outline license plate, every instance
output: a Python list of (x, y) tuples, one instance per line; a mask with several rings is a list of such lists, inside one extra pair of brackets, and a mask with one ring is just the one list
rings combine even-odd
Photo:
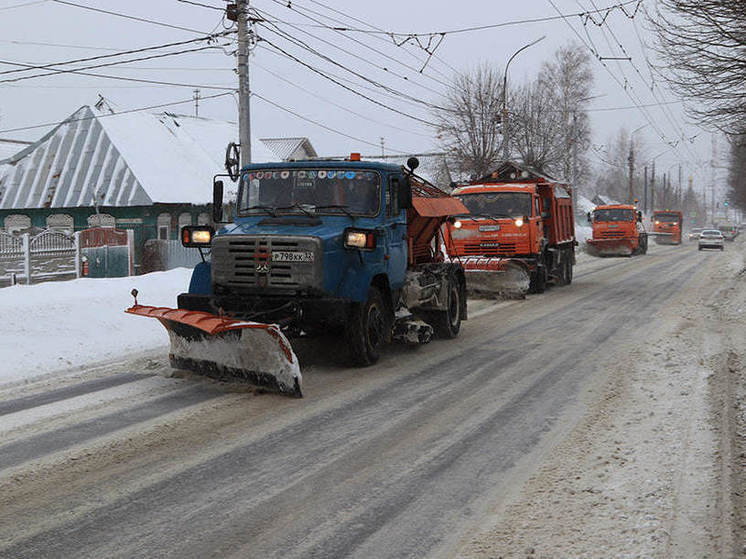
[(491, 232), (500, 231), (500, 225), (481, 225), (483, 226), (479, 226), (479, 231), (482, 232)]
[(311, 251), (272, 251), (272, 262), (314, 262), (314, 253)]

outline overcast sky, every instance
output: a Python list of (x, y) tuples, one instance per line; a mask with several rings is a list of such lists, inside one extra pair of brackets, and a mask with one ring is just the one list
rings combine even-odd
[[(632, 19), (617, 9), (609, 12), (602, 26), (576, 16), (461, 33), (450, 32), (461, 28), (557, 16), (553, 3), (564, 15), (605, 8), (620, 0), (534, 0), (512, 1), (378, 0), (374, 1), (312, 0), (283, 0), (252, 0), (251, 4), (276, 23), (279, 30), (301, 40), (341, 65), (337, 66), (289, 43), (265, 23), (254, 27), (260, 40), (251, 57), (251, 89), (266, 100), (252, 97), (252, 135), (256, 137), (308, 136), (321, 155), (339, 155), (353, 151), (380, 154), (382, 137), (386, 153), (423, 152), (437, 149), (430, 126), (375, 104), (327, 80), (329, 76), (383, 104), (421, 120), (433, 119), (425, 104), (437, 102), (454, 70), (464, 70), (486, 61), (502, 68), (509, 57), (525, 44), (546, 34), (546, 39), (520, 54), (510, 66), (509, 80), (514, 84), (532, 77), (557, 47), (572, 40), (584, 43), (606, 57), (631, 56), (632, 62), (606, 61), (607, 69), (594, 59), (595, 99), (591, 102), (594, 149), (588, 154), (599, 166), (610, 137), (623, 127), (645, 141), (649, 158), (656, 155), (659, 174), (683, 164), (685, 177), (692, 170), (697, 184), (709, 179), (706, 167), (711, 157), (711, 134), (688, 123), (681, 103), (649, 69), (647, 60), (657, 63), (642, 10)], [(221, 11), (176, 0), (69, 0), (74, 3), (186, 28), (178, 29), (96, 12), (50, 0), (0, 0), (0, 71), (16, 70), (9, 62), (38, 65), (187, 40), (222, 29)], [(88, 71), (118, 76), (183, 84), (176, 87), (66, 74), (2, 83), (5, 79), (46, 73), (38, 71), (0, 75), (0, 138), (36, 139), (49, 129), (12, 130), (62, 120), (82, 105), (95, 103), (100, 93), (122, 110), (191, 99), (196, 85), (204, 98), (237, 87), (231, 46)], [(447, 32), (423, 73), (418, 72), (428, 55), (414, 44), (398, 48), (386, 34), (333, 31), (322, 26), (342, 26), (407, 33)], [(199, 116), (236, 121), (238, 104), (231, 95), (200, 101)], [(274, 51), (270, 42), (318, 70), (323, 76)], [(410, 98), (404, 99), (359, 79), (349, 69)], [(201, 47), (198, 43), (130, 56), (135, 57)], [(168, 108), (174, 112), (195, 114), (193, 101)], [(222, 0), (193, 0), (199, 4), (222, 8)], [(674, 104), (607, 111), (603, 109), (662, 103)], [(306, 121), (286, 111), (292, 111), (327, 128)], [(644, 0), (648, 10), (654, 11), (654, 0)], [(592, 16), (599, 22), (605, 13)], [(678, 142), (675, 150), (666, 142)]]

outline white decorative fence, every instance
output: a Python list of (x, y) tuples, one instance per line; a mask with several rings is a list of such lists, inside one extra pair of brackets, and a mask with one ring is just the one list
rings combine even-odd
[(0, 231), (0, 277), (12, 285), (20, 281), (29, 284), (34, 280), (54, 279), (62, 276), (73, 277), (80, 277), (80, 242), (78, 233), (71, 235), (58, 231), (46, 230), (32, 237), (27, 233), (20, 236), (16, 236)]

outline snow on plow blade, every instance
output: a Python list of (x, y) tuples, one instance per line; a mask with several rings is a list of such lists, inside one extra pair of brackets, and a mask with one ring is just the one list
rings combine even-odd
[(525, 297), (529, 289), (530, 278), (528, 269), (524, 263), (510, 259), (483, 257), (468, 257), (458, 259), (465, 271), (467, 290), (469, 294), (479, 297), (512, 299)]
[(595, 256), (630, 256), (633, 252), (633, 241), (629, 239), (590, 239), (586, 241), (588, 253)]
[(290, 344), (277, 325), (221, 317), (205, 312), (140, 305), (136, 304), (124, 312), (158, 319), (168, 332), (170, 340), (170, 359), (172, 367), (196, 372), (216, 379), (244, 382), (276, 392), (302, 398), (300, 366)]

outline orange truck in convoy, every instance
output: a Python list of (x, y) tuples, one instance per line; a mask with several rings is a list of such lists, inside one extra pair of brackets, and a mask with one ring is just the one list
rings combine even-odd
[(626, 204), (599, 205), (587, 215), (592, 226), (592, 238), (586, 241), (589, 253), (598, 256), (628, 256), (647, 253), (648, 244), (647, 234), (642, 223), (642, 214), (634, 205)]
[(549, 282), (559, 285), (571, 284), (575, 259), (575, 239), (572, 188), (531, 169), (507, 162), (490, 175), (454, 189), (451, 195), (461, 200), (469, 211), (470, 215), (456, 216), (446, 224), (446, 247), (449, 257), (460, 262), (466, 271), (467, 289), (476, 294), (523, 295), (528, 291), (542, 293)]
[(653, 232), (656, 244), (673, 244), (677, 245), (681, 244), (682, 238), (683, 215), (681, 211), (657, 210), (653, 212), (652, 220), (653, 226)]

